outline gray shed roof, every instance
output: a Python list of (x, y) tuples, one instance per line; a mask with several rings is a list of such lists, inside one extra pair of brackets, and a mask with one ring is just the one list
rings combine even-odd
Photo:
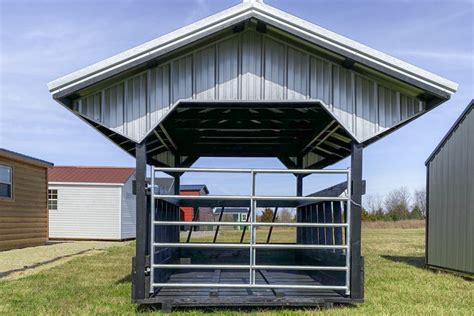
[[(161, 194), (169, 194), (173, 192), (174, 184), (174, 178), (170, 177), (161, 177), (155, 179), (155, 185), (157, 185)], [(199, 191), (204, 190), (206, 194), (209, 194), (209, 190), (205, 184), (182, 184), (184, 185), (180, 185), (180, 191)], [(149, 179), (146, 180), (149, 181)]]
[(53, 166), (53, 163), (39, 159), (29, 156), (12, 151), (2, 148), (0, 148), (0, 157), (5, 157), (7, 158), (22, 161), (31, 164), (44, 167), (49, 167)]
[(260, 1), (244, 1), (244, 2), (221, 12), (119, 54), (50, 82), (48, 88), (55, 98), (61, 97), (140, 65), (224, 29), (253, 18), (289, 33), (337, 54), (346, 57), (351, 61), (386, 74), (430, 92), (441, 97), (446, 98), (457, 90), (457, 84), (444, 78), (388, 55), (328, 30), (270, 6)]
[(472, 99), (468, 106), (465, 109), (458, 118), (445, 135), (430, 155), (425, 162), (425, 165), (428, 165), (432, 160), (441, 148), (446, 142), (458, 127), (461, 123), (474, 108), (474, 99)]

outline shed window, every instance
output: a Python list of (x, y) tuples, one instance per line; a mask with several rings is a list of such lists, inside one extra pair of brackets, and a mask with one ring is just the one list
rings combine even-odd
[(51, 210), (57, 210), (58, 202), (58, 190), (54, 189), (49, 189), (48, 192), (48, 209)]
[(0, 165), (0, 198), (11, 199), (12, 197), (12, 168), (7, 166)]

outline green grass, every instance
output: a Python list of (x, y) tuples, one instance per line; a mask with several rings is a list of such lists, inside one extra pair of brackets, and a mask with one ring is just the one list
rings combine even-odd
[[(294, 309), (273, 309), (249, 311), (254, 314), (311, 315), (318, 313), (333, 315), (358, 314), (398, 314), (411, 315), (424, 314), (439, 315), (443, 314), (472, 315), (474, 310), (474, 283), (454, 275), (434, 272), (422, 268), (424, 251), (424, 231), (420, 229), (366, 229), (363, 233), (363, 253), (365, 257), (365, 303), (352, 307), (340, 307), (328, 310)], [(130, 263), (134, 250), (133, 243), (125, 246), (111, 248), (100, 254), (78, 258), (61, 265), (24, 278), (0, 281), (0, 315), (77, 314), (132, 314), (140, 312), (160, 313), (149, 309), (141, 310), (130, 302)], [(217, 315), (239, 315), (239, 310), (216, 310)], [(203, 312), (199, 310), (183, 310), (176, 314), (197, 315)], [(291, 237), (293, 232), (281, 230), (278, 238)]]

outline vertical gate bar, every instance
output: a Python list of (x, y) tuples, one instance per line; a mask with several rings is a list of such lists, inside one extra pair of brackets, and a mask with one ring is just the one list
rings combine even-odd
[(144, 299), (146, 294), (145, 285), (145, 261), (148, 250), (146, 245), (148, 236), (147, 235), (147, 216), (147, 201), (145, 188), (146, 168), (146, 164), (147, 160), (146, 155), (146, 143), (143, 142), (135, 146), (136, 166), (136, 250), (133, 273), (132, 299), (137, 300)]
[(154, 280), (154, 254), (155, 232), (155, 177), (155, 170), (153, 164), (151, 167), (150, 186), (151, 184), (150, 191), (150, 210), (151, 214), (150, 215), (151, 219), (150, 222), (151, 226), (150, 231), (151, 238), (150, 247), (150, 293), (154, 292), (153, 286)]
[(251, 193), (250, 208), (251, 208), (250, 212), (251, 216), (250, 223), (250, 258), (249, 281), (250, 285), (255, 284), (255, 272), (253, 267), (256, 261), (255, 258), (256, 252), (254, 248), (256, 235), (255, 232), (255, 228), (254, 224), (256, 221), (256, 213), (254, 197), (256, 192), (255, 187), (255, 173), (252, 169), (250, 173), (251, 177)]
[[(213, 243), (216, 243), (217, 238), (219, 231), (220, 225), (217, 225), (213, 240)], [(219, 216), (218, 222), (221, 222), (223, 216), (224, 210), (224, 206), (221, 207), (221, 212)]]
[[(303, 194), (303, 175), (301, 174), (297, 174), (296, 177), (296, 196), (302, 196)], [(303, 235), (304, 228), (300, 227), (297, 227), (297, 243), (302, 243)], [(297, 215), (297, 222), (302, 222), (303, 220), (303, 211), (301, 207), (297, 207), (296, 209)], [(303, 169), (303, 160), (301, 156), (297, 156), (297, 168), (299, 169)]]
[(351, 207), (352, 201), (351, 203), (352, 181), (351, 170), (349, 167), (349, 171), (347, 175), (347, 192), (349, 199), (347, 203), (346, 212), (346, 216), (345, 220), (347, 224), (346, 231), (346, 246), (347, 244), (346, 253), (346, 285), (347, 289), (346, 291), (346, 295), (350, 295), (351, 291), (350, 292), (351, 276), (351, 220)]
[[(268, 244), (270, 240), (273, 229), (273, 226), (270, 226), (269, 231), (267, 237), (266, 243)], [(272, 219), (272, 223), (274, 223), (276, 219), (278, 208), (279, 207), (275, 207), (274, 213)]]
[(351, 198), (351, 203), (350, 225), (351, 229), (350, 238), (351, 242), (350, 246), (351, 250), (351, 299), (362, 299), (364, 295), (363, 290), (362, 276), (363, 270), (361, 252), (361, 211), (362, 189), (363, 145), (354, 142), (352, 145), (351, 162), (351, 176), (352, 182), (351, 187), (352, 191)]

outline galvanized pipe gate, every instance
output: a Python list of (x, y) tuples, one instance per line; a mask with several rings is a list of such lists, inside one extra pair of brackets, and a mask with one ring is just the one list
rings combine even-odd
[[(150, 204), (151, 208), (150, 261), (150, 294), (154, 293), (157, 288), (254, 288), (331, 290), (344, 291), (346, 295), (350, 295), (351, 287), (351, 177), (351, 169), (339, 170), (311, 170), (247, 169), (218, 169), (190, 168), (159, 168), (152, 166), (151, 173), (151, 185)], [(238, 173), (250, 175), (250, 195), (237, 195), (231, 196), (221, 195), (189, 196), (157, 194), (155, 190), (155, 176), (157, 172), (180, 174), (187, 172), (212, 173)], [(258, 174), (293, 174), (299, 176), (313, 174), (339, 174), (346, 175), (347, 181), (347, 194), (340, 196), (266, 196), (256, 194), (256, 178)], [(169, 221), (157, 220), (155, 214), (155, 207), (158, 200), (176, 201), (177, 200), (210, 201), (249, 202), (250, 209), (248, 222), (231, 222)], [(257, 222), (257, 202), (265, 203), (269, 201), (311, 203), (327, 201), (345, 203), (346, 207), (346, 215), (343, 223), (316, 223), (290, 222), (280, 223)], [(246, 243), (197, 243), (183, 242), (164, 242), (156, 241), (155, 232), (156, 226), (200, 226), (198, 225), (215, 226), (244, 226), (250, 230), (250, 241)], [(345, 239), (342, 245), (303, 244), (283, 244), (257, 243), (256, 231), (258, 227), (305, 227), (318, 228), (336, 227), (345, 228)], [(155, 262), (155, 253), (158, 248), (249, 249), (249, 264), (189, 264), (159, 263)], [(304, 265), (257, 265), (257, 249), (337, 249), (345, 254), (345, 266), (326, 265), (322, 266)], [(249, 282), (237, 284), (233, 283), (172, 283), (155, 281), (155, 273), (157, 269), (249, 269)], [(344, 271), (346, 276), (344, 285), (336, 285), (276, 284), (256, 284), (256, 271), (260, 269), (270, 270), (329, 271)]]

